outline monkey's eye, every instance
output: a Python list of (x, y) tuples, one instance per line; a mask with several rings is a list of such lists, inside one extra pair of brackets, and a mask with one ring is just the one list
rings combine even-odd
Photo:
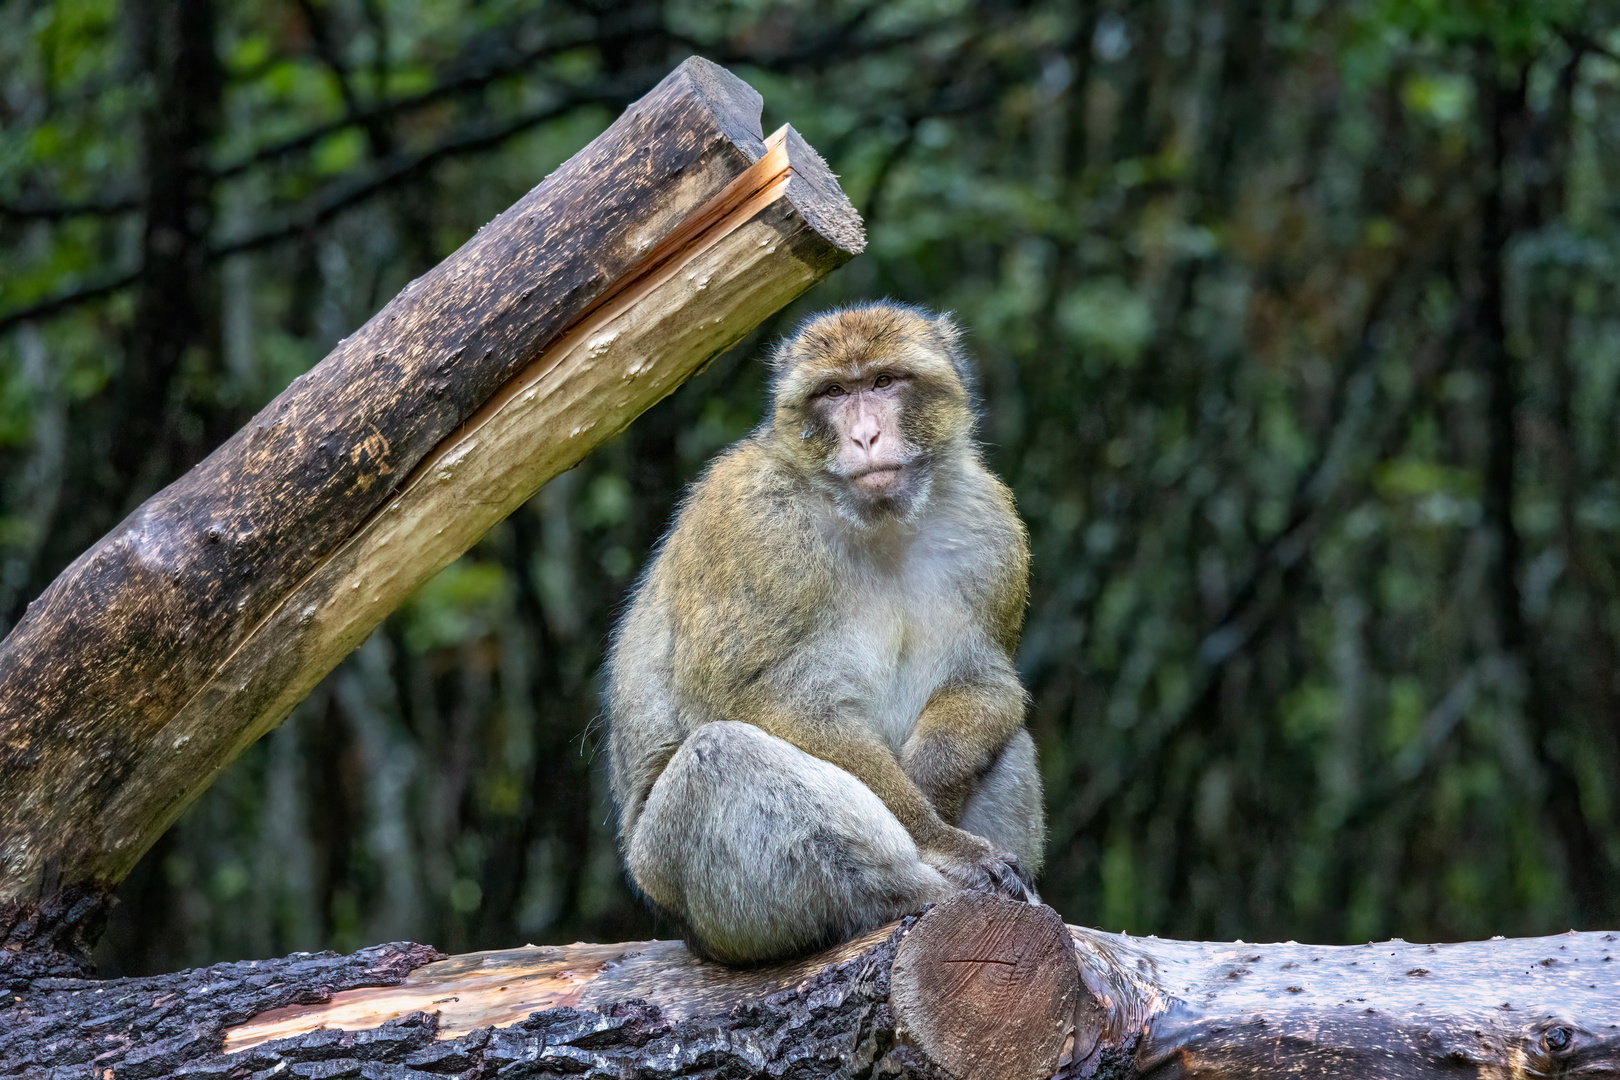
[(881, 374), (874, 381), (874, 387), (879, 389), (884, 388), (892, 384), (894, 380), (892, 376), (888, 374)]
[(826, 388), (824, 392), (827, 397), (837, 397), (844, 396), (846, 392), (844, 388), (838, 384), (832, 384)]

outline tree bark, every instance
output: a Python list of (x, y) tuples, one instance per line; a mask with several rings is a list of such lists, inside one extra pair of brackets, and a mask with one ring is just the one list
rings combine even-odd
[(1443, 945), (1388, 942), (1352, 947), (1173, 942), (1066, 927), (1049, 908), (965, 895), (813, 958), (741, 971), (699, 961), (677, 942), (532, 947), (441, 959), (421, 946), (385, 945), (343, 959), (326, 954), (227, 965), (159, 977), (104, 982), (48, 978), (14, 980), (0, 1005), (0, 1076), (124, 1077), (375, 1076), (627, 1077), (950, 1077), (960, 1080), (1035, 1080), (1039, 1077), (1276, 1078), (1306, 1076), (1360, 1080), (1390, 1078), (1612, 1075), (1620, 1066), (1620, 980), (1614, 973), (1615, 936), (1595, 933)]
[(760, 138), (760, 96), (722, 69), (699, 59), (687, 61), (587, 147), (430, 273), (416, 281), (200, 465), (151, 499), (65, 571), (30, 608), (0, 649), (0, 967), (22, 950), (72, 966), (110, 888), (234, 756), (266, 731), (416, 586), (473, 544), (489, 527), (760, 321), (862, 248), (861, 223), (823, 163), (790, 129)]

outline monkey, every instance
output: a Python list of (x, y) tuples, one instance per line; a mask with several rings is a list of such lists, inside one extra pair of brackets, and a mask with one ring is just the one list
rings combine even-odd
[(1044, 811), (1034, 743), (1023, 722), (1028, 700), (1012, 662), (1027, 600), (1028, 541), (1009, 490), (984, 464), (976, 438), (972, 372), (956, 326), (948, 316), (885, 301), (813, 316), (771, 355), (770, 406), (756, 430), (718, 456), (689, 490), (634, 590), (610, 641), (604, 689), (608, 767), (625, 867), (637, 892), (679, 923), (696, 954), (733, 965), (759, 964), (824, 948), (968, 889), (1038, 903), (1032, 882), (1044, 856)]

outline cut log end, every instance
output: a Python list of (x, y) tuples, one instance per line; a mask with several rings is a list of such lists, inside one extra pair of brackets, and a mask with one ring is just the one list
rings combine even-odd
[(1054, 1074), (1073, 1031), (1076, 1005), (1082, 991), (1073, 943), (1060, 917), (1050, 907), (1014, 902), (977, 894), (964, 894), (932, 908), (902, 942), (893, 967), (890, 998), (899, 1037), (955, 1080), (1032, 1080)]

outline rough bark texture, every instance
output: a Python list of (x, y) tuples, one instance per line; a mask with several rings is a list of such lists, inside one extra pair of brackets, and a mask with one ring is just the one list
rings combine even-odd
[[(134, 770), (153, 777), (172, 776), (200, 791), (223, 763), (274, 724), (414, 589), (476, 542), (485, 531), (717, 354), (850, 255), (811, 226), (794, 189), (801, 172), (826, 174), (821, 161), (787, 130), (772, 139), (775, 148), (729, 187), (708, 227), (689, 236), (668, 259), (649, 256), (656, 269), (640, 274), (564, 334), (428, 456), (396, 493), (285, 597), (155, 737), (135, 746)], [(122, 794), (104, 810), (116, 819), (142, 816)], [(215, 750), (183, 763), (173, 747), (176, 742)], [(236, 745), (220, 745), (220, 731), (235, 732)]]
[(886, 1004), (889, 968), (906, 921), (866, 950), (779, 989), (749, 974), (717, 970), (719, 979), (735, 974), (756, 993), (739, 1004), (737, 995), (703, 1015), (686, 1017), (637, 998), (594, 1006), (561, 1006), (533, 1012), (504, 1027), (484, 1026), (447, 1039), (437, 1008), (394, 1016), (360, 1031), (321, 1028), (221, 1055), (223, 1028), (252, 1014), (256, 1003), (317, 999), (345, 986), (397, 984), (397, 973), (367, 955), (416, 948), (415, 963), (437, 956), (419, 946), (385, 946), (346, 958), (303, 957), (230, 965), (153, 978), (108, 981), (45, 979), (17, 986), (0, 1007), (0, 1076), (103, 1080), (106, 1068), (116, 1077), (420, 1077), (445, 1075), (518, 1077), (585, 1076), (836, 1077), (869, 1073), (893, 1046), (894, 1022)]
[[(102, 895), (234, 755), (269, 727), (419, 581), (453, 558), (499, 517), (804, 288), (860, 249), (860, 222), (815, 153), (784, 131), (793, 168), (765, 191), (744, 191), (737, 211), (686, 262), (659, 263), (660, 241), (706, 208), (765, 155), (758, 95), (724, 70), (695, 58), (681, 66), (592, 143), (435, 269), (417, 281), (197, 467), (146, 503), (59, 576), (0, 645), (0, 948), (71, 951), (93, 931)], [(408, 489), (470, 483), (464, 461), (488, 445), (486, 403), (538, 365), (528, 385), (532, 422), (571, 420), (528, 445), (545, 459), (494, 494), (469, 491), (462, 507), (422, 500)], [(449, 513), (460, 548), (432, 540), (447, 531), (433, 523), (402, 532), (407, 506)], [(509, 471), (524, 464), (511, 447), (484, 457), (487, 468)], [(606, 335), (583, 352), (566, 345), (591, 326)], [(617, 363), (612, 388), (585, 360)], [(363, 579), (380, 565), (392, 572), (385, 588)], [(737, 243), (745, 235), (765, 254), (746, 258)], [(363, 604), (334, 605), (339, 587)], [(499, 499), (500, 513), (464, 516)], [(726, 263), (691, 269), (704, 254)], [(693, 269), (686, 289), (672, 275)], [(726, 284), (705, 295), (711, 276)]]
[(0, 979), (48, 976), (79, 976), (85, 974), (85, 959), (104, 927), (111, 902), (110, 888), (98, 885), (86, 887), (70, 885), (51, 891), (38, 903), (0, 905)]
[(676, 942), (532, 947), (443, 959), (419, 946), (384, 946), (345, 958), (303, 956), (107, 983), (14, 975), (0, 1009), (0, 1076), (115, 1077), (173, 1074), (217, 1078), (459, 1075), (466, 1077), (883, 1077), (1032, 1080), (1037, 1077), (1271, 1078), (1596, 1077), (1620, 1073), (1620, 994), (1615, 935), (1594, 933), (1443, 945), (1388, 942), (1356, 947), (1161, 941), (1062, 926), (1051, 910), (974, 896), (952, 901), (813, 958), (741, 971), (699, 961)]
[[(186, 1063), (210, 1056), (219, 1048), (225, 1028), (262, 1011), (300, 1001), (319, 1001), (348, 988), (398, 983), (412, 969), (442, 957), (434, 949), (408, 943), (373, 946), (348, 956), (303, 953), (276, 960), (230, 963), (157, 977), (99, 981), (76, 978), (20, 977), (20, 972), (0, 970), (0, 1075), (11, 1077), (93, 1077), (99, 1080), (169, 1076)], [(360, 1043), (388, 1051), (405, 1043), (421, 1046), (432, 1039), (433, 1021), (417, 1016), (367, 1034)]]
[(1444, 944), (1393, 941), (1356, 946), (1179, 942), (1108, 934), (1072, 927), (1084, 983), (1097, 1007), (1081, 1025), (1068, 1077), (1093, 1075), (1213, 1078), (1308, 1076), (1349, 1080), (1443, 1077), (1611, 1076), (1620, 1071), (1620, 953), (1615, 933), (1574, 933), (1551, 937)]
[(840, 946), (796, 961), (745, 970), (701, 961), (678, 941), (658, 941), (523, 948), (462, 955), (425, 966), (395, 986), (350, 991), (318, 1004), (294, 1004), (262, 1014), (227, 1031), (223, 1049), (232, 1053), (325, 1027), (359, 1030), (375, 1026), (385, 1018), (419, 1010), (436, 1014), (441, 1037), (458, 1037), (484, 1027), (509, 1025), (536, 1012), (560, 1007), (599, 1008), (634, 999), (656, 1002), (665, 1018), (674, 1021), (726, 1015), (737, 1006), (754, 1003), (802, 984), (884, 943), (897, 928), (886, 927)]

